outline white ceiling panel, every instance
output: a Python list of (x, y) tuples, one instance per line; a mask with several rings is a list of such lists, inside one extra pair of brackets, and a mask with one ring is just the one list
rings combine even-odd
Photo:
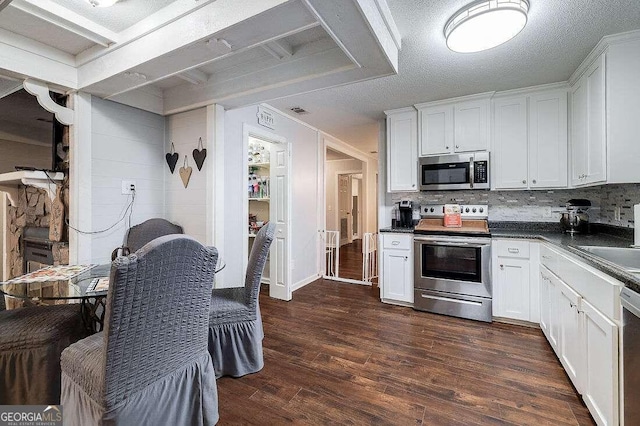
[(72, 32), (13, 7), (6, 7), (0, 13), (0, 28), (4, 29), (53, 47), (67, 53), (75, 55), (94, 45), (93, 42)]
[(103, 8), (91, 6), (87, 0), (56, 0), (57, 3), (64, 7), (77, 13), (114, 32), (119, 32), (130, 27), (143, 19), (176, 1), (177, 0), (120, 0), (114, 6)]

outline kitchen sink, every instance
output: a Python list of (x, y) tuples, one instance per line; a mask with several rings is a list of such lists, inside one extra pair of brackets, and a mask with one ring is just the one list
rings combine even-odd
[(592, 254), (615, 264), (629, 271), (629, 272), (640, 273), (640, 249), (636, 248), (625, 248), (598, 246), (579, 246), (579, 248)]

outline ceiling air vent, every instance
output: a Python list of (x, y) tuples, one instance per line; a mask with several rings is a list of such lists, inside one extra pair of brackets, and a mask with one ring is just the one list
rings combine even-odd
[(295, 106), (297, 107), (294, 107), (290, 108), (291, 111), (295, 113), (301, 115), (310, 113), (301, 107)]

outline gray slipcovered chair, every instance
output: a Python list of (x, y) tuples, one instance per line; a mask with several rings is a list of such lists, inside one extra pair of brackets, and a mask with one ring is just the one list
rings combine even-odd
[(161, 236), (177, 234), (183, 234), (183, 228), (164, 219), (160, 218), (153, 218), (129, 228), (125, 236), (123, 246), (115, 249), (112, 254), (112, 260), (121, 255), (127, 255), (135, 252), (151, 241)]
[(264, 335), (258, 300), (261, 279), (275, 231), (275, 223), (268, 223), (257, 233), (249, 258), (244, 287), (217, 289), (213, 289), (210, 315), (209, 338), (209, 349), (217, 377), (226, 376), (238, 377), (260, 371), (264, 365), (262, 342)]
[(118, 258), (112, 263), (106, 309), (105, 330), (71, 345), (62, 353), (62, 400), (65, 424), (87, 426), (100, 424), (123, 425), (210, 425), (218, 422), (218, 402), (214, 369), (207, 348), (207, 332), (211, 293), (218, 253), (214, 247), (205, 247), (189, 236), (169, 235), (155, 239), (130, 256)]
[(72, 304), (30, 307), (5, 310), (4, 295), (0, 295), (0, 405), (57, 405), (60, 401), (61, 379), (60, 359), (62, 351), (71, 344), (87, 336), (87, 332), (81, 317), (80, 304)]

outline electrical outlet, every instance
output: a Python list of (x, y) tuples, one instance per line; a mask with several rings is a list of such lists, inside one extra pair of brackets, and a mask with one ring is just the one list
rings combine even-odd
[(130, 195), (136, 188), (136, 182), (132, 180), (122, 180), (122, 184), (121, 193), (123, 195)]

